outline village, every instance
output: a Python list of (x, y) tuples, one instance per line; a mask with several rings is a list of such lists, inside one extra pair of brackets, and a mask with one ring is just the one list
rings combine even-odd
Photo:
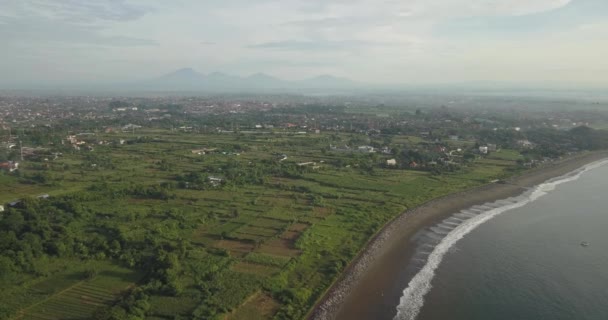
[[(349, 97), (313, 97), (141, 98), (77, 97), (21, 98), (0, 96), (0, 229), (4, 286), (0, 301), (7, 301), (0, 317), (21, 312), (38, 318), (50, 308), (66, 317), (94, 318), (107, 310), (137, 310), (133, 305), (146, 306), (146, 313), (161, 319), (185, 318), (204, 319), (271, 313), (288, 318), (302, 318), (369, 238), (398, 213), (449, 193), (489, 184), (496, 184), (512, 176), (570, 155), (606, 148), (605, 131), (593, 129), (604, 121), (604, 115), (591, 112), (565, 112), (551, 121), (542, 110), (502, 114), (489, 108), (476, 112), (464, 107), (390, 105)], [(73, 297), (83, 291), (93, 293), (85, 306)], [(267, 301), (270, 312), (250, 306), (248, 301)], [(39, 301), (39, 288), (46, 290), (48, 300)]]

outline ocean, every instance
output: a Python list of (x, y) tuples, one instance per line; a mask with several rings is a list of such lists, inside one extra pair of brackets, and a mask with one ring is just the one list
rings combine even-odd
[(529, 190), (521, 196), (477, 206), (461, 211), (416, 235), (417, 250), (412, 263), (403, 271), (412, 277), (395, 310), (395, 320), (426, 320), (443, 319), (462, 320), (491, 319), (498, 320), (549, 319), (608, 320), (608, 161), (594, 163), (562, 177), (556, 178)]

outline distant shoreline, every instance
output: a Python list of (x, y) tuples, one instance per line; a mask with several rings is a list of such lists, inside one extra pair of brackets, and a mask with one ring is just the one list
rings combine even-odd
[[(520, 195), (530, 188), (543, 183), (551, 179), (571, 172), (588, 164), (608, 157), (608, 151), (578, 154), (556, 161), (541, 167), (529, 170), (520, 175), (509, 178), (502, 183), (491, 183), (431, 200), (417, 207), (407, 210), (388, 223), (373, 237), (359, 254), (349, 265), (339, 278), (317, 303), (309, 315), (308, 319), (376, 319), (393, 318), (402, 291), (410, 280), (403, 279), (402, 273), (409, 261), (414, 249), (410, 240), (419, 231), (454, 213), (472, 206)], [(395, 281), (403, 282), (401, 290), (394, 290)]]

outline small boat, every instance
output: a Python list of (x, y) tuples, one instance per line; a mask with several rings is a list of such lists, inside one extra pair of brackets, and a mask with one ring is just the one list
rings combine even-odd
[(580, 245), (584, 247), (588, 247), (590, 245), (589, 242), (585, 241), (582, 241)]

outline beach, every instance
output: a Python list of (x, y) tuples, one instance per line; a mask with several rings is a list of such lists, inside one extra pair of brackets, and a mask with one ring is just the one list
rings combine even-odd
[(412, 244), (412, 239), (417, 232), (454, 213), (472, 206), (520, 195), (527, 190), (548, 180), (568, 173), (592, 162), (608, 157), (608, 152), (596, 152), (575, 155), (546, 164), (541, 167), (529, 170), (522, 174), (497, 183), (493, 183), (434, 199), (418, 207), (405, 211), (388, 224), (370, 240), (368, 244), (347, 268), (340, 279), (330, 288), (311, 313), (309, 319), (390, 319), (394, 317), (399, 300), (411, 277), (403, 272), (409, 264), (415, 248)]

